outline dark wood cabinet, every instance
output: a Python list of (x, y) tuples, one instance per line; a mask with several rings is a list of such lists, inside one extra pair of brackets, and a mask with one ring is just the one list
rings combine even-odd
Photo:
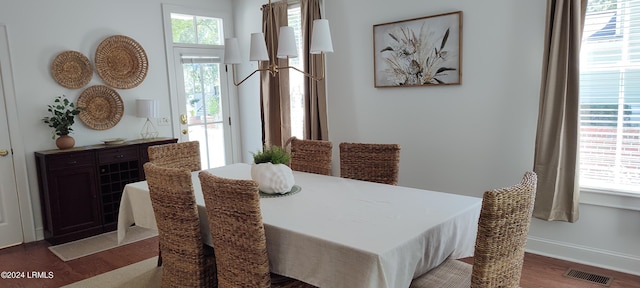
[(143, 164), (148, 162), (147, 147), (154, 145), (176, 143), (178, 139), (170, 138), (147, 140), (135, 140), (116, 145), (97, 145), (78, 147), (67, 150), (51, 150), (35, 152), (35, 156), (38, 175), (45, 238), (52, 244), (59, 244), (115, 230), (117, 225), (118, 210), (123, 189), (126, 184), (144, 180)]
[(42, 162), (36, 159), (39, 168), (43, 165), (47, 166), (46, 173), (39, 173), (40, 192), (44, 191), (48, 193), (41, 193), (41, 202), (43, 213), (43, 221), (45, 238), (53, 239), (52, 243), (61, 243), (97, 234), (102, 232), (102, 222), (99, 207), (96, 170), (95, 169), (95, 154), (91, 151), (80, 151), (76, 153), (52, 154)]

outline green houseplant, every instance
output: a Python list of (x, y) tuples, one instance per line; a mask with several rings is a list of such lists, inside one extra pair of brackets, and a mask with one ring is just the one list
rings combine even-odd
[(75, 123), (75, 116), (81, 112), (81, 109), (75, 107), (74, 103), (68, 100), (65, 95), (55, 97), (54, 103), (49, 105), (47, 111), (52, 115), (42, 118), (43, 122), (53, 129), (52, 139), (55, 139), (56, 135), (60, 136), (56, 141), (56, 145), (61, 149), (67, 149), (73, 147), (75, 140), (68, 135), (74, 130), (70, 127)]
[(291, 191), (295, 183), (292, 170), (287, 165), (291, 158), (291, 154), (281, 147), (273, 145), (269, 146), (264, 146), (262, 151), (252, 153), (254, 160), (251, 170), (252, 179), (258, 183), (259, 189), (262, 192), (272, 194), (284, 194)]
[(254, 160), (255, 164), (265, 163), (269, 162), (273, 164), (288, 164), (291, 159), (291, 154), (283, 148), (279, 146), (272, 145), (270, 146), (265, 146), (262, 151), (257, 151), (259, 152), (252, 153)]

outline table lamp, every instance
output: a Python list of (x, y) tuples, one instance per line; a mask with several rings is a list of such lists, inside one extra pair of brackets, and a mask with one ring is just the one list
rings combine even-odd
[(137, 113), (137, 117), (142, 118), (146, 118), (146, 121), (140, 133), (140, 134), (143, 139), (147, 139), (156, 138), (158, 135), (158, 131), (152, 123), (150, 118), (158, 118), (158, 109), (159, 103), (157, 99), (137, 99), (136, 102)]

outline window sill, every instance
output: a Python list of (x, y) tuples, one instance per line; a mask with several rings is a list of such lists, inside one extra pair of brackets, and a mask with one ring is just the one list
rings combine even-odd
[(640, 194), (617, 192), (588, 188), (581, 188), (580, 203), (584, 204), (600, 206), (629, 210), (640, 211)]

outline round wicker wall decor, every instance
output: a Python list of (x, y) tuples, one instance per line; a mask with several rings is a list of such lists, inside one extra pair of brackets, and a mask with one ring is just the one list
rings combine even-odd
[(76, 106), (82, 110), (78, 116), (81, 121), (87, 126), (95, 130), (105, 130), (114, 127), (121, 119), (123, 115), (124, 107), (122, 99), (116, 91), (104, 85), (95, 85), (84, 90), (78, 98)]
[(137, 86), (145, 79), (148, 69), (148, 59), (145, 51), (140, 44), (133, 39), (123, 35), (116, 35), (107, 38), (100, 43), (96, 50), (95, 61), (96, 71), (106, 84), (114, 88), (127, 89), (133, 88)]
[(79, 52), (75, 51), (65, 51), (58, 54), (54, 59), (51, 65), (51, 72), (55, 81), (64, 87), (74, 89), (81, 88), (89, 83), (93, 74), (93, 69), (90, 61), (86, 56)]

